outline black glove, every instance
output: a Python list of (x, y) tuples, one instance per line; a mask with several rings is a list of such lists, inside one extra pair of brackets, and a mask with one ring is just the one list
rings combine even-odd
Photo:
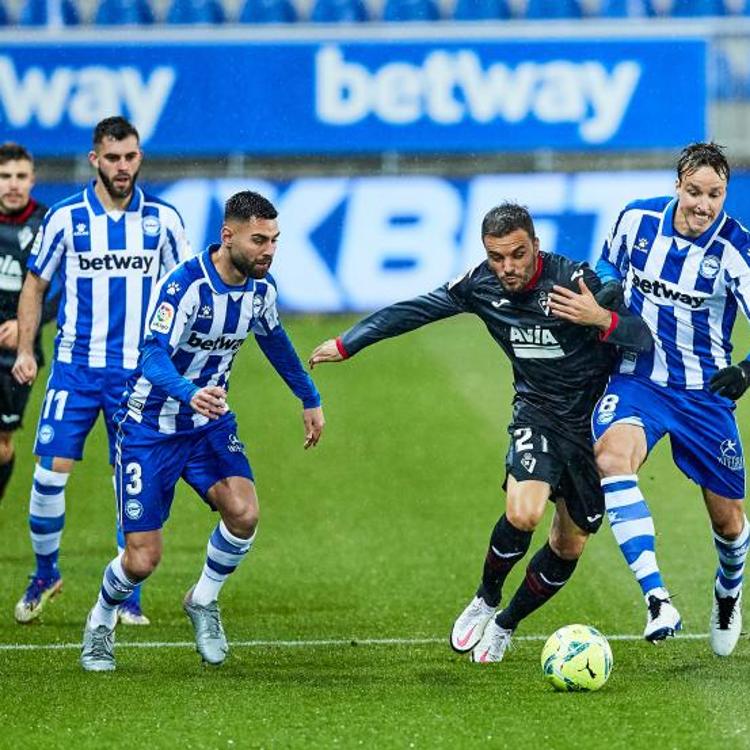
[(623, 303), (623, 291), (620, 282), (612, 280), (605, 283), (594, 296), (598, 304), (602, 307), (609, 310), (617, 310)]
[(711, 377), (708, 387), (711, 392), (735, 400), (739, 399), (745, 392), (750, 384), (750, 361), (745, 360), (737, 364), (719, 370)]

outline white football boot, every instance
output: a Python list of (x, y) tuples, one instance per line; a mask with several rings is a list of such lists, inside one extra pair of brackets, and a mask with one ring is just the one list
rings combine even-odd
[(648, 610), (647, 621), (644, 631), (644, 638), (651, 643), (656, 643), (674, 636), (676, 632), (682, 629), (682, 622), (679, 612), (672, 604), (668, 593), (663, 591), (663, 596), (659, 593), (649, 593), (645, 598)]
[(742, 613), (741, 609), (742, 597), (741, 589), (736, 597), (721, 597), (714, 591), (713, 603), (710, 621), (710, 642), (714, 653), (720, 656), (729, 656), (733, 651), (741, 634), (742, 622)]
[(495, 608), (487, 604), (482, 597), (476, 596), (468, 605), (455, 621), (451, 632), (450, 643), (453, 650), (459, 653), (465, 653), (471, 651), (480, 640), (487, 624), (495, 612)]
[(471, 655), (471, 661), (479, 663), (489, 663), (502, 661), (506, 651), (511, 645), (512, 630), (501, 628), (493, 618), (486, 626), (481, 639), (474, 648)]

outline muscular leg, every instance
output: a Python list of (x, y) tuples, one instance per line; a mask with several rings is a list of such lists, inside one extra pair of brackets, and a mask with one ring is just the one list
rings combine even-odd
[(228, 577), (236, 568), (251, 548), (254, 541), (259, 513), (258, 501), (253, 482), (243, 477), (229, 477), (214, 484), (207, 493), (207, 498), (221, 514), (221, 520), (212, 533), (207, 546), (207, 555), (202, 573), (190, 596), (193, 603), (202, 606), (207, 606), (215, 602), (222, 587)]
[(662, 579), (655, 553), (655, 530), (652, 516), (638, 485), (637, 472), (647, 456), (647, 442), (643, 428), (636, 425), (617, 423), (608, 428), (594, 446), (609, 521), (616, 540), (643, 593), (648, 609), (647, 622), (643, 636), (652, 643), (673, 635), (682, 626), (678, 611), (671, 605), (669, 594)]
[(126, 535), (124, 552), (112, 560), (106, 568), (98, 599), (89, 616), (89, 624), (94, 629), (103, 624), (108, 630), (113, 630), (117, 621), (117, 609), (131, 594), (136, 585), (147, 578), (155, 569), (160, 561), (162, 552), (162, 530), (140, 532), (132, 532)]
[(497, 607), (500, 602), (502, 587), (513, 566), (524, 557), (528, 550), (533, 532), (543, 516), (551, 487), (546, 483), (534, 480), (519, 482), (509, 474), (507, 481), (507, 492), (506, 513), (499, 519), (492, 532), (485, 560), (481, 583), (477, 593), (490, 607)]
[(530, 562), (524, 579), (506, 608), (497, 615), (496, 623), (505, 630), (514, 630), (522, 620), (544, 604), (562, 588), (572, 575), (585, 546), (589, 534), (577, 526), (570, 516), (563, 500), (557, 500), (555, 514), (547, 543), (536, 553)]

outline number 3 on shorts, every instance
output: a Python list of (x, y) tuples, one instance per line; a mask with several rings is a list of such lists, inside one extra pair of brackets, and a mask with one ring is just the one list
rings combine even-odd
[(125, 472), (129, 480), (125, 487), (126, 492), (130, 495), (137, 495), (141, 493), (143, 485), (142, 484), (142, 472), (141, 465), (136, 462), (129, 462), (125, 468)]

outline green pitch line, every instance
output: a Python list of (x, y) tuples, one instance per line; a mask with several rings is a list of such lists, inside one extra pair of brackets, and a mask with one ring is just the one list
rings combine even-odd
[[(350, 646), (368, 646), (401, 645), (408, 646), (446, 643), (447, 638), (385, 638), (381, 639), (322, 639), (300, 640), (253, 640), (229, 642), (232, 648), (254, 648), (259, 647), (282, 648), (297, 648), (331, 646), (345, 647)], [(0, 644), (0, 651), (38, 651), (80, 649), (81, 643), (34, 644)], [(166, 648), (195, 648), (194, 641), (155, 641), (153, 642), (117, 642), (117, 648), (161, 649)], [(615, 634), (607, 636), (608, 640), (617, 641), (638, 641), (644, 638), (639, 634)], [(515, 636), (514, 641), (544, 642), (549, 636), (547, 635)], [(699, 640), (708, 638), (708, 633), (696, 633), (694, 634), (679, 634), (675, 637), (681, 640)]]

